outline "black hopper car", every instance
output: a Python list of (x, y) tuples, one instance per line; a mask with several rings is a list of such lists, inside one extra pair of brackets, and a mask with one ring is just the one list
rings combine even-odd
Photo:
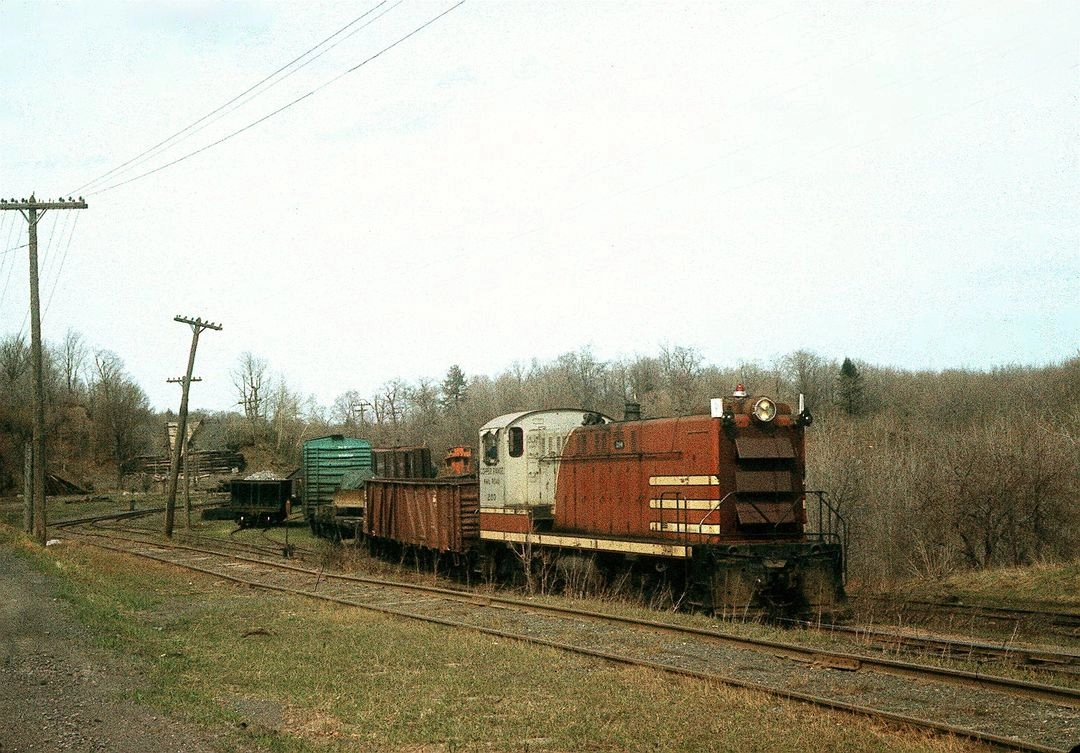
[(230, 499), (229, 509), (240, 528), (258, 525), (266, 526), (283, 522), (291, 513), (294, 480), (290, 479), (277, 479), (269, 480), (233, 480), (229, 482)]

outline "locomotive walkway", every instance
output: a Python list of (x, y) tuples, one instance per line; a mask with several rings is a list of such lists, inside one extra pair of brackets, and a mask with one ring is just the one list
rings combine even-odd
[(445, 625), (576, 652), (608, 661), (645, 666), (915, 726), (948, 732), (1011, 750), (1047, 752), (1068, 751), (1080, 738), (1080, 690), (850, 654), (840, 654), (791, 644), (739, 638), (717, 632), (544, 606), (531, 602), (353, 576), (292, 564), (262, 553), (240, 554), (216, 548), (170, 544), (128, 532), (106, 532), (72, 527), (66, 533), (88, 544), (185, 568), (239, 584), (318, 599), (390, 615)]

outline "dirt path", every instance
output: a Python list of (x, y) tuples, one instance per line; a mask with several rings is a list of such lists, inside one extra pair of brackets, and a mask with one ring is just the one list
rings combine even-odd
[(114, 751), (122, 753), (172, 752), (207, 753), (229, 749), (223, 738), (172, 720), (123, 698), (139, 688), (140, 679), (124, 661), (94, 648), (66, 602), (55, 597), (52, 579), (31, 569), (23, 558), (0, 546), (0, 753), (31, 751)]

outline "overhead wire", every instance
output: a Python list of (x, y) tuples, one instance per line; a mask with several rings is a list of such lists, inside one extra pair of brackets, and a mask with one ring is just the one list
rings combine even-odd
[[(68, 194), (75, 194), (86, 191), (91, 187), (103, 182), (108, 177), (140, 164), (182, 141), (229, 113), (250, 101), (311, 63), (400, 4), (404, 0), (400, 0), (375, 18), (331, 45), (325, 46), (329, 42), (385, 4), (388, 0), (381, 1), (332, 34), (231, 99), (187, 126), (123, 163), (74, 190)], [(295, 65), (323, 46), (327, 47), (300, 65)], [(289, 72), (278, 76), (292, 67)], [(215, 114), (219, 116), (211, 120)]]
[(46, 280), (51, 273), (55, 258), (52, 253), (54, 242), (57, 236), (57, 225), (62, 223), (60, 231), (61, 242), (70, 221), (70, 212), (52, 212), (53, 216), (52, 225), (45, 248), (45, 251), (40, 260), (39, 271), (39, 280)]
[(74, 217), (61, 260), (55, 276), (53, 282), (51, 289), (45, 304), (43, 315), (47, 314), (54, 294), (61, 276), (72, 242), (74, 236), (80, 213), (74, 211)]
[[(15, 266), (15, 260), (16, 256), (13, 252), (21, 248), (27, 247), (29, 243), (18, 246), (12, 246), (12, 236), (17, 223), (17, 217), (8, 217), (15, 213), (6, 211), (1, 213), (2, 217), (0, 221), (0, 235), (3, 231), (3, 224), (10, 220), (10, 224), (8, 228), (5, 246), (8, 250), (2, 255), (0, 255), (0, 276), (4, 276), (4, 284), (0, 292), (0, 307), (2, 307), (6, 298), (6, 294), (12, 272)], [(6, 276), (3, 273), (3, 269), (6, 263), (11, 263)]]
[[(48, 234), (44, 252), (39, 255), (38, 266), (39, 270), (45, 268), (50, 255), (50, 250), (52, 246), (55, 235), (56, 225), (59, 218), (54, 214), (51, 228)], [(29, 306), (24, 313), (23, 320), (19, 330), (19, 337), (26, 335), (29, 322), (30, 311)], [(39, 280), (41, 276), (39, 273)]]
[[(157, 172), (219, 144), (285, 110), (365, 65), (434, 23), (466, 1), (462, 0), (377, 52), (325, 83), (263, 117), (214, 142), (155, 169), (113, 185), (89, 191), (84, 190), (156, 156), (242, 106), (314, 61), (399, 6), (405, 0), (398, 0), (366, 23), (354, 29), (336, 42), (330, 42), (385, 5), (389, 0), (381, 1), (305, 52), (203, 117), (127, 161), (69, 193), (73, 194), (84, 192), (89, 195), (97, 194)], [(78, 219), (77, 212), (74, 221), (69, 224), (67, 218), (61, 230), (59, 245), (63, 247), (63, 253), (55, 272), (45, 308), (47, 314), (69, 253)], [(58, 218), (54, 217), (43, 259), (43, 279), (51, 274), (51, 264), (56, 257), (51, 253)], [(26, 329), (28, 311), (20, 329), (20, 335)], [(10, 229), (6, 246), (11, 246)], [(67, 234), (66, 245), (62, 238)], [(12, 275), (9, 268), (7, 279)], [(2, 293), (6, 293), (6, 282)], [(0, 292), (0, 303), (4, 296)]]
[(355, 65), (309, 91), (265, 115), (217, 140), (205, 145), (178, 158), (128, 179), (87, 192), (87, 195), (98, 195), (164, 170), (221, 144), (277, 115), (314, 95), (383, 55), (435, 23), (457, 8), (464, 4), (467, 0), (460, 0), (458, 2), (425, 22)]

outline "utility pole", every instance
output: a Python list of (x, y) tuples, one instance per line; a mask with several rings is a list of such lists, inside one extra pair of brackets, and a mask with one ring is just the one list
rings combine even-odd
[(45, 457), (45, 418), (39, 289), (38, 282), (37, 224), (48, 209), (83, 209), (88, 207), (83, 198), (39, 202), (32, 193), (29, 200), (0, 200), (0, 211), (18, 210), (28, 222), (29, 232), (29, 251), (31, 330), (31, 352), (33, 376), (33, 433), (31, 459), (32, 463), (32, 500), (24, 500), (24, 504), (32, 504), (33, 536), (43, 546), (46, 538)]
[(199, 336), (204, 329), (221, 330), (222, 325), (204, 321), (200, 318), (192, 319), (177, 315), (174, 320), (191, 326), (193, 334), (186, 373), (182, 383), (182, 396), (178, 420), (177, 440), (173, 448), (166, 504), (165, 529), (165, 537), (171, 537), (173, 531), (177, 485), (179, 472), (181, 451), (185, 437), (190, 386)]
[[(193, 430), (190, 438), (186, 430), (182, 442), (183, 442), (181, 450), (182, 456), (182, 471), (185, 479), (184, 486), (184, 495), (186, 518), (186, 529), (190, 530), (191, 526), (191, 504), (189, 488), (190, 477), (189, 476), (188, 457), (189, 445), (191, 440), (202, 425), (200, 421)], [(184, 384), (184, 377), (166, 379), (167, 383), (173, 383)], [(202, 381), (200, 377), (194, 377), (189, 381), (194, 382)], [(178, 434), (177, 441), (182, 441)]]

